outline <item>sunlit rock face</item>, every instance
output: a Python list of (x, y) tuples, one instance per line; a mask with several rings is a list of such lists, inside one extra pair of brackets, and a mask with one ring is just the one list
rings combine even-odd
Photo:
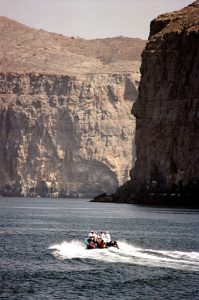
[(52, 196), (85, 196), (105, 192), (113, 191), (128, 178), (131, 161), (132, 142), (134, 135), (134, 119), (131, 115), (127, 115), (136, 96), (136, 87), (131, 74), (88, 75), (72, 76), (39, 75), (31, 74), (10, 74), (0, 74), (1, 88), (0, 139), (0, 155), (1, 167), (0, 172), (1, 194), (5, 195)]
[(141, 52), (145, 45), (145, 40), (120, 37), (91, 40), (85, 40), (78, 37), (69, 37), (40, 30), (33, 29), (5, 17), (0, 17), (0, 141), (0, 194), (7, 196), (48, 196), (57, 197), (76, 196), (80, 197), (94, 195), (105, 192), (112, 192), (129, 178), (129, 171), (132, 165), (132, 146), (134, 149), (135, 120), (130, 112), (137, 95), (137, 89), (140, 78), (140, 68)]
[(132, 148), (134, 144), (135, 121), (130, 112), (137, 95), (137, 89), (140, 77), (140, 62), (141, 52), (145, 45), (145, 41), (141, 40), (121, 37), (105, 39), (88, 40), (51, 33), (41, 30), (36, 30), (4, 17), (0, 17), (0, 142), (0, 194), (7, 196), (23, 196), (82, 197), (115, 191), (117, 187), (128, 179), (130, 169), (132, 165)]

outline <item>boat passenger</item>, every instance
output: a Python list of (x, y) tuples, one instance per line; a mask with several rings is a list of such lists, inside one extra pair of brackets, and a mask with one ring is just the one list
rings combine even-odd
[(87, 240), (89, 244), (92, 240), (92, 242), (97, 243), (97, 233), (93, 231), (91, 231), (88, 236), (88, 240)]
[(91, 242), (94, 241), (93, 233), (95, 232), (91, 231), (88, 235), (88, 239), (87, 240), (89, 244)]
[(98, 236), (98, 235), (94, 230), (93, 234), (93, 238), (95, 242), (97, 242)]
[(97, 240), (100, 241), (101, 239), (101, 234), (97, 234)]
[(93, 237), (93, 233), (95, 232), (91, 231), (88, 235), (89, 238), (92, 238)]
[(106, 248), (106, 243), (102, 240), (100, 240), (100, 242), (99, 240), (97, 244), (98, 248), (102, 249), (100, 248)]
[(101, 236), (101, 240), (105, 242), (105, 235), (103, 231), (101, 231), (100, 236)]
[(111, 237), (108, 231), (106, 231), (104, 235), (105, 239), (104, 241), (107, 243), (110, 243), (111, 241)]

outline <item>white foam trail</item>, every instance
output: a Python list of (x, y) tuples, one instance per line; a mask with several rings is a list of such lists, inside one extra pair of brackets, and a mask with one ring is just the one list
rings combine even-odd
[(124, 241), (118, 241), (119, 249), (113, 247), (106, 249), (98, 249), (88, 250), (82, 242), (73, 240), (69, 242), (63, 241), (62, 243), (50, 246), (49, 248), (54, 256), (60, 259), (73, 259), (77, 258), (82, 259), (90, 259), (107, 262), (124, 263), (134, 264), (153, 267), (161, 267), (177, 269), (186, 270), (199, 271), (199, 252), (168, 251), (164, 250), (143, 249), (127, 243)]
[(98, 249), (90, 250), (86, 249), (86, 247), (82, 242), (74, 240), (70, 242), (64, 241), (60, 244), (54, 245), (49, 247), (50, 250), (53, 250), (52, 253), (55, 257), (57, 257), (61, 259), (72, 259), (76, 258), (85, 259), (92, 259), (99, 260), (110, 261), (114, 262), (117, 255), (118, 254), (113, 252), (115, 251), (110, 251), (110, 249)]

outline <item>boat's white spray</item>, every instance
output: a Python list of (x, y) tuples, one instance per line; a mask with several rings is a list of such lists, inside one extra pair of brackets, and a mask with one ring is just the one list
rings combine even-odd
[(90, 259), (107, 262), (120, 263), (127, 263), (132, 264), (143, 265), (151, 267), (162, 267), (169, 268), (186, 270), (199, 271), (199, 252), (190, 252), (158, 250), (140, 248), (128, 243), (124, 241), (118, 241), (119, 249), (112, 247), (105, 249), (99, 249), (87, 250), (85, 246), (81, 241), (74, 240), (69, 242), (65, 241), (59, 244), (52, 245), (49, 248), (54, 256), (60, 259), (66, 260), (79, 258), (82, 259)]

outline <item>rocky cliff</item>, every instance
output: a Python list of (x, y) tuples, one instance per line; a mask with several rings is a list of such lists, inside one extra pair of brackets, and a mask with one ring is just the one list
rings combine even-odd
[(113, 201), (118, 201), (137, 202), (151, 204), (178, 205), (198, 205), (199, 193), (199, 80), (198, 72), (199, 66), (199, 0), (179, 11), (162, 15), (151, 22), (150, 33), (150, 37), (145, 49), (142, 54), (141, 77), (138, 99), (133, 108), (133, 113), (136, 118), (136, 158), (135, 167), (131, 172), (131, 180), (118, 190), (118, 194), (112, 196), (104, 200)]
[(94, 195), (104, 192), (113, 192), (117, 187), (128, 179), (130, 168), (132, 164), (132, 146), (134, 138), (135, 126), (135, 119), (130, 113), (131, 108), (137, 96), (137, 88), (139, 77), (140, 54), (145, 42), (137, 39), (120, 38), (89, 41), (77, 38), (69, 38), (39, 30), (31, 29), (21, 24), (3, 17), (0, 21), (1, 48), (0, 59), (0, 194), (7, 196), (21, 195), (28, 196), (83, 196)]

